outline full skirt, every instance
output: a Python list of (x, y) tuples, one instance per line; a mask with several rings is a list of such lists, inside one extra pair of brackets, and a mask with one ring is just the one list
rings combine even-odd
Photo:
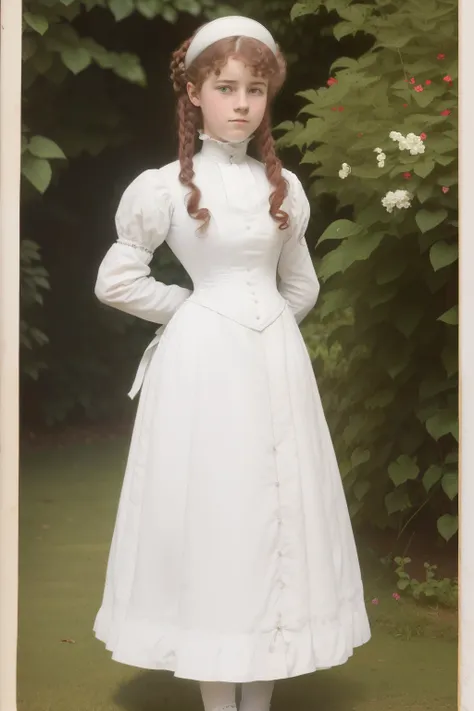
[(260, 333), (188, 300), (169, 322), (152, 357), (143, 382), (108, 561), (103, 599), (93, 629), (116, 661), (143, 668), (171, 670), (178, 677), (206, 681), (246, 682), (287, 678), (342, 664), (370, 637), (357, 551), (337, 463), (308, 352), (297, 324), (289, 308)]

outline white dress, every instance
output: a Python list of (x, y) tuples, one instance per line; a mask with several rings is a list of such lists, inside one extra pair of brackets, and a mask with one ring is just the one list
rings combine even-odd
[[(342, 664), (370, 637), (358, 558), (341, 479), (310, 360), (298, 324), (316, 303), (319, 287), (304, 236), (310, 208), (299, 179), (285, 169), (290, 191), (283, 207), (291, 215), (291, 228), (281, 231), (268, 213), (269, 187), (262, 164), (247, 155), (247, 142), (225, 144), (203, 136), (202, 150), (194, 157), (195, 181), (202, 192), (201, 205), (209, 208), (212, 218), (207, 234), (196, 233), (199, 223), (188, 216), (185, 206), (186, 189), (178, 182), (179, 162), (140, 174), (124, 192), (116, 215), (117, 238), (100, 265), (95, 292), (102, 302), (162, 326), (144, 355), (131, 395), (141, 390), (108, 563), (103, 599), (93, 629), (116, 661), (143, 668), (171, 670), (178, 677), (206, 681), (244, 682), (287, 678)], [(194, 290), (161, 283), (149, 276), (152, 253), (165, 239), (192, 279)]]

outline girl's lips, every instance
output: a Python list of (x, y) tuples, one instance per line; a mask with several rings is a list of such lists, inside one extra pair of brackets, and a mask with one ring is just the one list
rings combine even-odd
[(242, 120), (237, 119), (239, 120), (231, 120), (231, 122), (238, 123), (248, 123), (248, 120), (240, 119)]

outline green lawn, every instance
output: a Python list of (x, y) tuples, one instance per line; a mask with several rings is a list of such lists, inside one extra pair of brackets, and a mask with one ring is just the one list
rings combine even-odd
[[(125, 666), (111, 661), (102, 644), (93, 637), (92, 624), (100, 602), (108, 553), (127, 450), (127, 438), (25, 449), (22, 458), (20, 516), (20, 603), (18, 697), (18, 711), (202, 711), (196, 682), (176, 679), (168, 672), (153, 672)], [(393, 584), (367, 551), (361, 550), (367, 599), (373, 627), (373, 640), (357, 651), (345, 666), (277, 683), (271, 711), (452, 711), (456, 710), (457, 650), (455, 613), (418, 608), (410, 600), (397, 602), (392, 598)], [(375, 596), (381, 602), (376, 606), (369, 603)]]

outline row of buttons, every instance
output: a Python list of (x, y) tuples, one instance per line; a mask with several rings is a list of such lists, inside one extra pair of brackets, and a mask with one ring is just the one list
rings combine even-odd
[[(277, 633), (281, 633), (282, 629), (281, 620), (281, 613), (278, 613), (277, 619), (276, 630)], [(279, 527), (279, 533), (281, 533), (281, 527), (283, 523), (282, 517), (278, 513), (277, 519), (277, 523)], [(278, 582), (279, 588), (282, 589), (286, 586), (281, 578)], [(283, 556), (283, 550), (277, 550), (277, 555), (280, 560)], [(280, 484), (279, 480), (277, 478), (275, 481), (275, 486), (277, 491), (279, 490)], [(273, 450), (275, 454), (277, 451), (277, 446), (273, 445)], [(278, 507), (280, 510), (280, 505), (279, 494), (278, 495)]]

